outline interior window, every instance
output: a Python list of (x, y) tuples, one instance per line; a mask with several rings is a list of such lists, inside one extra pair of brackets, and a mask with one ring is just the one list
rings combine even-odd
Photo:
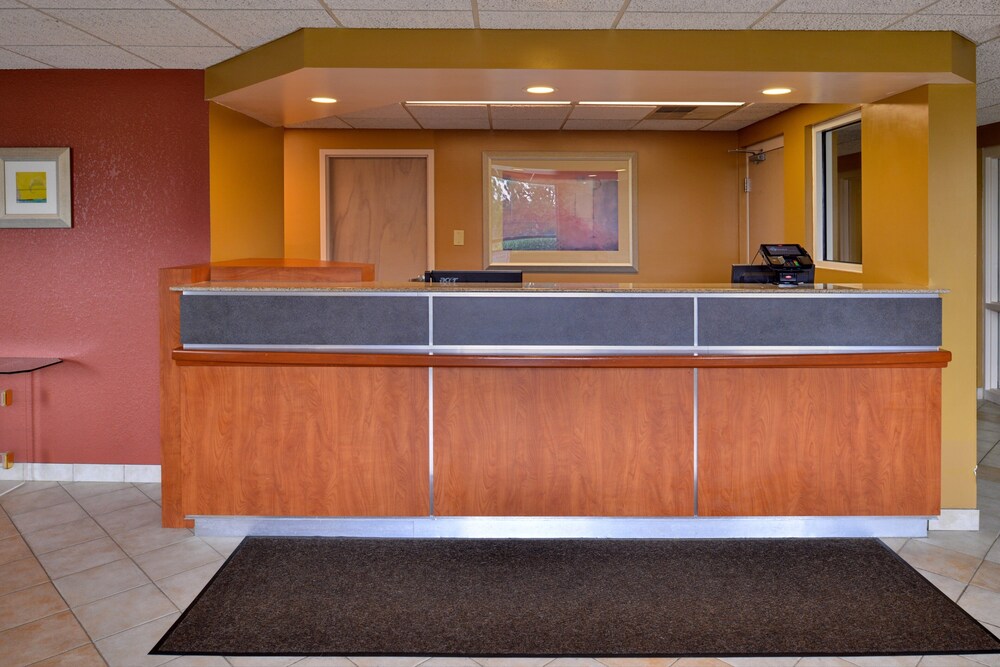
[(814, 129), (814, 154), (816, 161), (816, 218), (815, 241), (818, 257), (822, 261), (858, 265), (862, 264), (862, 128), (859, 112), (818, 125)]

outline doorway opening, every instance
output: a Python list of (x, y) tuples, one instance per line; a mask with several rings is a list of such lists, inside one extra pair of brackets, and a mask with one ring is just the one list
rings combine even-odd
[(761, 244), (794, 242), (785, 238), (784, 211), (783, 135), (759, 143), (744, 147), (740, 151), (744, 157), (739, 170), (741, 187), (740, 196), (739, 254), (741, 263), (750, 263)]

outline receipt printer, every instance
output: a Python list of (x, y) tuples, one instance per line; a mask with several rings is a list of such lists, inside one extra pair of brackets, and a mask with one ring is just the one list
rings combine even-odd
[(758, 254), (763, 260), (764, 264), (732, 265), (732, 283), (768, 283), (782, 285), (810, 284), (814, 282), (815, 266), (807, 251), (799, 244), (761, 244)]

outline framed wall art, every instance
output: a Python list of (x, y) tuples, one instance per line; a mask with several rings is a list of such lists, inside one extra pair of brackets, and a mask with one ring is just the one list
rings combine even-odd
[(0, 148), (0, 219), (0, 228), (67, 228), (72, 227), (70, 165), (70, 149), (66, 147), (56, 148)]
[(486, 268), (506, 268), (549, 272), (637, 272), (636, 197), (636, 153), (511, 153), (485, 152), (484, 157), (484, 247)]

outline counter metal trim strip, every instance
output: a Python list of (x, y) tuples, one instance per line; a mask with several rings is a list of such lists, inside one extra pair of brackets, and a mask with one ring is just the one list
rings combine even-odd
[(569, 292), (557, 291), (522, 291), (498, 292), (467, 290), (451, 292), (396, 291), (355, 290), (301, 290), (292, 288), (284, 290), (232, 288), (228, 289), (183, 289), (182, 294), (186, 296), (303, 296), (326, 297), (361, 297), (458, 298), (470, 296), (496, 298), (551, 298), (555, 296), (566, 298), (823, 298), (827, 299), (890, 298), (910, 299), (919, 298), (941, 298), (940, 292), (866, 292), (862, 293), (831, 291), (817, 291), (713, 292), (646, 292), (625, 290), (613, 291)]
[(207, 537), (261, 535), (278, 536), (488, 538), (762, 538), (785, 537), (927, 537), (928, 517), (903, 516), (899, 517), (675, 517), (661, 518), (599, 517), (417, 517), (351, 518), (210, 516), (194, 515), (196, 536)]
[(622, 346), (492, 346), (382, 345), (355, 346), (351, 345), (296, 345), (210, 344), (183, 344), (183, 350), (287, 352), (401, 353), (456, 355), (519, 355), (523, 354), (548, 355), (638, 356), (648, 354), (700, 354), (711, 355), (810, 354), (912, 352), (937, 352), (940, 348), (936, 346), (732, 346), (728, 347), (704, 346), (668, 346), (656, 347)]
[(695, 517), (698, 517), (698, 485), (699, 481), (698, 472), (698, 439), (699, 441), (698, 425), (699, 421), (698, 416), (698, 398), (699, 394), (698, 389), (698, 368), (694, 368), (693, 371), (693, 495), (693, 512)]

